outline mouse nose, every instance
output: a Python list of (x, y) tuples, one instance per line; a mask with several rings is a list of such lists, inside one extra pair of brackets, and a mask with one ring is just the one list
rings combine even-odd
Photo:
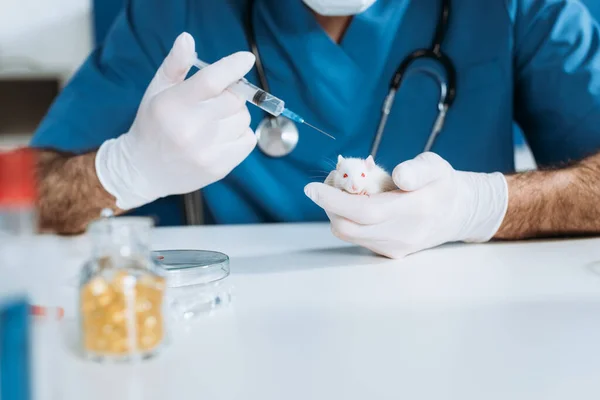
[(354, 183), (351, 187), (352, 190), (355, 191), (357, 190), (357, 188), (355, 184)]

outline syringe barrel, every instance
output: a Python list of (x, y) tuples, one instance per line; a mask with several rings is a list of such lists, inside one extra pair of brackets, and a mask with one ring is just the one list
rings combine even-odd
[(285, 104), (284, 101), (257, 87), (243, 78), (227, 88), (248, 101), (274, 116), (279, 116), (285, 108)]
[[(228, 89), (235, 93), (247, 101), (255, 105), (274, 116), (279, 116), (285, 108), (285, 104), (284, 101), (268, 93), (249, 82), (244, 77), (228, 87)], [(195, 65), (198, 69), (202, 69), (209, 65), (200, 59), (196, 59)]]

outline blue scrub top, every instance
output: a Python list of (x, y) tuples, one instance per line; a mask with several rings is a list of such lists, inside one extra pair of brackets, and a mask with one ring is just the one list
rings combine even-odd
[[(335, 142), (301, 125), (299, 144), (291, 155), (276, 160), (263, 155), (258, 148), (225, 179), (203, 189), (208, 223), (243, 223), (326, 220), (326, 215), (303, 194), (305, 184), (324, 178), (338, 155), (367, 157), (371, 146), (391, 77), (401, 61), (415, 49), (430, 46), (441, 6), (441, 0), (380, 0), (353, 20), (339, 46), (330, 39), (301, 0), (256, 0), (252, 18), (271, 91), (308, 121), (337, 136)], [(443, 47), (457, 68), (457, 97), (433, 150), (449, 161), (456, 169), (485, 172), (514, 170), (513, 129), (516, 123), (524, 132), (539, 165), (548, 165), (578, 159), (600, 149), (600, 28), (579, 0), (453, 0), (450, 27)], [(128, 131), (144, 91), (178, 35), (185, 30), (194, 36), (199, 57), (209, 63), (238, 50), (249, 50), (242, 23), (247, 1), (181, 0), (131, 0), (112, 27), (102, 45), (96, 48), (54, 103), (32, 140), (32, 146), (80, 152), (96, 148), (104, 141)], [(391, 171), (398, 164), (422, 152), (437, 112), (438, 84), (423, 73), (409, 76), (398, 93), (376, 161)], [(183, 209), (180, 195), (157, 200), (133, 213), (158, 216), (158, 225), (183, 224)], [(264, 116), (260, 109), (249, 105), (254, 129)], [(258, 85), (255, 69), (246, 77)]]

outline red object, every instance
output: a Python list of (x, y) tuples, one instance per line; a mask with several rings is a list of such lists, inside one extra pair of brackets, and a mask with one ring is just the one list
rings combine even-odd
[[(30, 307), (30, 311), (31, 315), (35, 316), (44, 317), (50, 315), (49, 308), (41, 306), (33, 305)], [(64, 315), (64, 309), (61, 307), (57, 307), (55, 310), (56, 315), (54, 316), (58, 319), (62, 319)], [(50, 310), (54, 309), (53, 306)]]
[(37, 195), (36, 191), (35, 160), (35, 154), (33, 150), (29, 148), (24, 148), (15, 150), (0, 152), (0, 207), (34, 207)]

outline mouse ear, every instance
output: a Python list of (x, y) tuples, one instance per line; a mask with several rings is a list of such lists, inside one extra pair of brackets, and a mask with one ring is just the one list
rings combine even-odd
[(374, 167), (375, 165), (375, 163), (373, 158), (370, 154), (365, 161), (366, 165), (370, 168)]
[(344, 159), (341, 155), (338, 155), (337, 165), (336, 168), (339, 168), (339, 166)]

